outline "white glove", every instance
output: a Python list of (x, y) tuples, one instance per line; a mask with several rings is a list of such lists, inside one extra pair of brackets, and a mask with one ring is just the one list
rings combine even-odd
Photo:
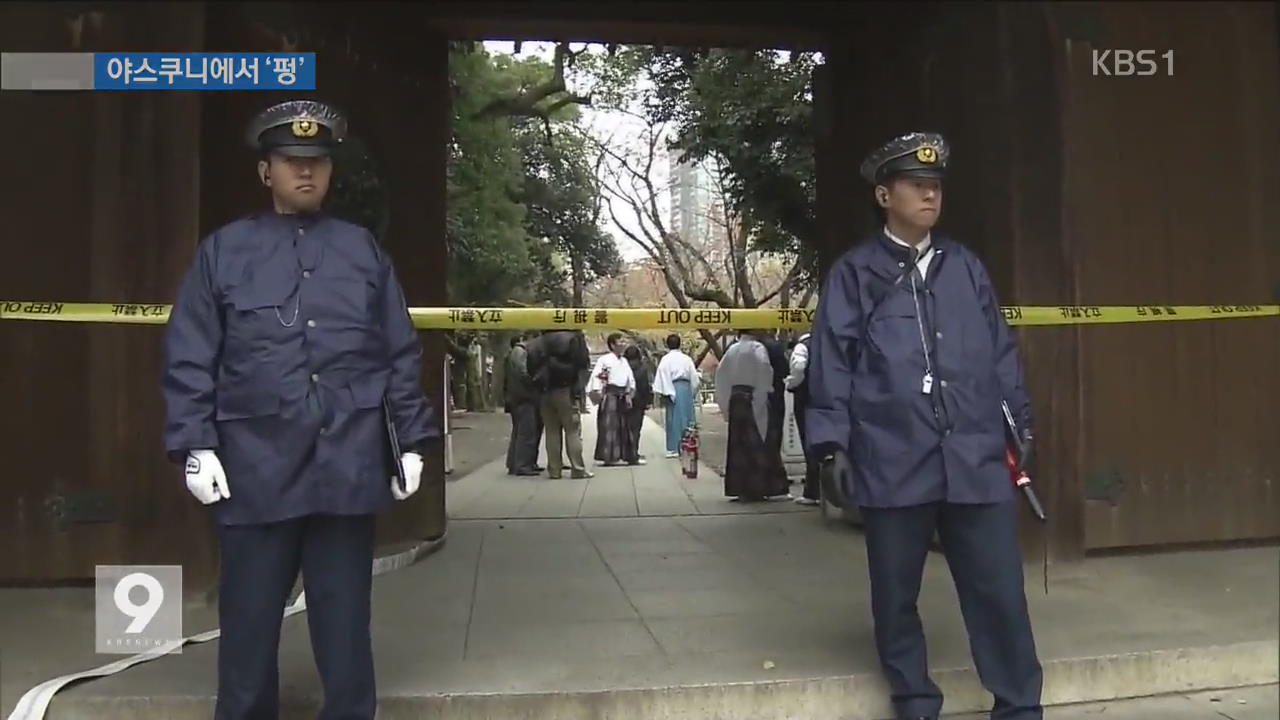
[(224, 469), (213, 450), (198, 450), (189, 453), (186, 465), (186, 481), (189, 491), (202, 503), (207, 505), (230, 497), (229, 487)]
[(391, 481), (391, 488), (393, 496), (398, 500), (403, 500), (414, 494), (419, 489), (423, 467), (423, 458), (417, 453), (410, 452), (402, 455), (401, 462), (405, 475), (405, 491), (401, 492), (398, 482), (394, 477)]

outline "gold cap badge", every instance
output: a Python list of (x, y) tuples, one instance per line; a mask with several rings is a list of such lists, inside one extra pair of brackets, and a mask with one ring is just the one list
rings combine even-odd
[(932, 146), (927, 146), (927, 145), (917, 149), (916, 153), (916, 157), (919, 162), (927, 164), (931, 164), (937, 162), (937, 150)]
[(319, 130), (319, 126), (316, 122), (309, 120), (293, 120), (291, 127), (292, 132), (295, 137), (313, 137), (317, 135)]

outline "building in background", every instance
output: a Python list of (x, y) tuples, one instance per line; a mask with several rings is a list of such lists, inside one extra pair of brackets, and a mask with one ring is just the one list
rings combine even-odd
[(670, 207), (668, 224), (670, 230), (686, 240), (697, 243), (714, 242), (723, 242), (727, 236), (723, 219), (722, 200), (713, 174), (714, 166), (704, 162), (692, 163), (681, 163), (676, 153), (669, 151), (666, 155), (668, 167)]

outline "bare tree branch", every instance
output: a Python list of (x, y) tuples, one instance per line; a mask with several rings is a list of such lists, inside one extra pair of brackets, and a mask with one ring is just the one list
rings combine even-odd
[(699, 248), (695, 246), (678, 233), (672, 233), (673, 240), (687, 251), (687, 255), (691, 258), (703, 268), (708, 276), (704, 283), (714, 283), (723, 293), (723, 288), (716, 277), (715, 271), (710, 263), (709, 254), (704, 248)]
[[(648, 227), (648, 223), (654, 223), (653, 216), (648, 216), (640, 198), (629, 195), (606, 183), (609, 193), (630, 206), (639, 223), (640, 234), (633, 232), (622, 224), (613, 209), (612, 201), (606, 200), (610, 210), (611, 217), (620, 230), (654, 259), (662, 273), (665, 283), (679, 307), (688, 308), (691, 301), (714, 303), (722, 307), (737, 307), (723, 291), (696, 286), (692, 283), (682, 263), (672, 257), (670, 237), (663, 237), (660, 227), (656, 233)], [(647, 209), (652, 213), (653, 205)], [(652, 189), (651, 181), (647, 186)]]
[(795, 261), (784, 279), (777, 288), (765, 295), (761, 300), (761, 304), (767, 303), (782, 292), (782, 290), (792, 284), (799, 275), (801, 271), (801, 267), (799, 261)]
[[(653, 260), (662, 282), (677, 306), (688, 309), (692, 303), (710, 303), (723, 308), (756, 307), (775, 298), (781, 291), (775, 290), (757, 302), (754, 253), (750, 252), (748, 238), (740, 219), (725, 195), (722, 178), (717, 176), (717, 186), (711, 189), (718, 197), (711, 221), (725, 229), (723, 242), (719, 233), (711, 237), (685, 236), (670, 226), (663, 214), (660, 195), (671, 188), (654, 177), (661, 158), (664, 124), (635, 113), (624, 113), (643, 122), (643, 130), (635, 139), (635, 148), (589, 138), (599, 153), (597, 167), (605, 207), (618, 230)], [(699, 330), (706, 346), (698, 357), (699, 364), (709, 352), (722, 357), (721, 341), (723, 333)], [(621, 223), (622, 215), (630, 215), (633, 222)]]
[[(631, 206), (642, 230), (655, 246), (662, 245), (662, 252), (650, 252), (651, 256), (666, 269), (676, 272), (686, 292), (693, 290), (694, 283), (687, 266), (681, 257), (677, 246), (661, 217), (657, 204), (657, 191), (650, 174), (655, 156), (657, 133), (651, 133), (648, 149), (648, 156), (643, 171), (635, 167), (629, 160), (610, 148), (602, 146), (603, 150), (626, 170), (632, 187), (632, 193), (620, 192), (617, 187), (611, 189), (615, 195)], [(653, 128), (652, 122), (648, 127)]]
[[(571, 51), (567, 43), (558, 43), (555, 48), (553, 62), (553, 78), (524, 92), (514, 96), (496, 98), (475, 113), (474, 118), (479, 119), (504, 116), (538, 118), (547, 123), (556, 111), (571, 104), (591, 105), (591, 97), (568, 93), (565, 81), (565, 65), (567, 60), (570, 64), (582, 50), (577, 52)], [(560, 93), (567, 93), (564, 97), (559, 98), (547, 106), (539, 107), (538, 103)]]
[(716, 169), (713, 174), (717, 196), (721, 212), (721, 220), (725, 229), (730, 256), (732, 260), (733, 280), (741, 292), (743, 301), (748, 307), (758, 307), (769, 299), (760, 300), (756, 298), (752, 284), (747, 276), (747, 234), (742, 231), (741, 218), (734, 210), (724, 180), (724, 174), (719, 157), (712, 158)]
[[(610, 217), (620, 230), (630, 239), (638, 245), (660, 263), (662, 262), (661, 251), (657, 246), (651, 244), (634, 233), (622, 224), (616, 213), (613, 209), (613, 205), (611, 199), (605, 198), (605, 203), (608, 209)], [(624, 202), (627, 201), (623, 198), (619, 198)]]

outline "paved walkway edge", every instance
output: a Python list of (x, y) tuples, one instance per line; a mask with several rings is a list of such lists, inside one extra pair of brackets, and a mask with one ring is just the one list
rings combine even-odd
[[(423, 719), (560, 720), (703, 720), (723, 718), (737, 720), (777, 720), (781, 718), (848, 720), (890, 720), (893, 716), (882, 678), (874, 673), (841, 677), (692, 686), (530, 694), (489, 693), (383, 697), (380, 702), (379, 720)], [(1175, 649), (1053, 661), (1045, 663), (1045, 705), (1057, 705), (1270, 684), (1280, 681), (1280, 641), (1270, 640), (1221, 646)], [(124, 719), (209, 717), (213, 698), (96, 698), (60, 708), (53, 717), (105, 720)], [(991, 703), (972, 669), (937, 670), (933, 677), (946, 695), (944, 713), (986, 712)], [(312, 717), (319, 705), (300, 698), (282, 699), (282, 717)]]
[[(458, 695), (447, 697), (387, 698), (380, 717), (397, 720), (410, 717), (439, 719), (482, 718), (517, 720), (619, 720), (628, 719), (699, 720), (721, 718), (739, 720), (776, 720), (780, 718), (830, 718), (834, 720), (891, 720), (894, 716), (887, 698), (887, 688), (879, 675), (864, 674), (835, 678), (681, 687), (531, 695)], [(1280, 679), (1280, 641), (1262, 641), (1215, 647), (1188, 648), (1046, 662), (1044, 703), (1052, 705), (1275, 683)], [(985, 712), (992, 704), (972, 669), (935, 671), (934, 678), (944, 692), (946, 713)]]

